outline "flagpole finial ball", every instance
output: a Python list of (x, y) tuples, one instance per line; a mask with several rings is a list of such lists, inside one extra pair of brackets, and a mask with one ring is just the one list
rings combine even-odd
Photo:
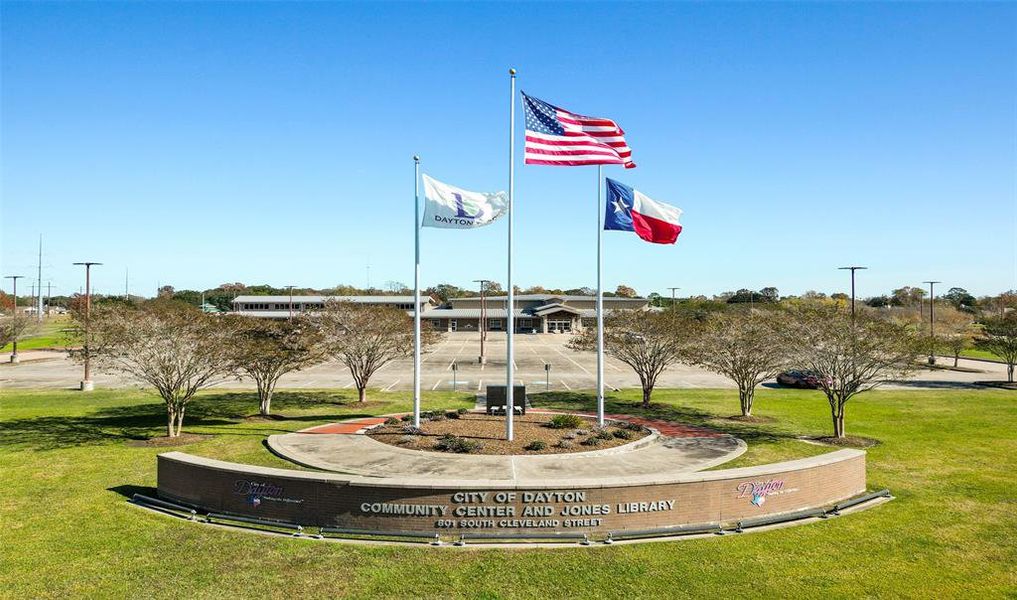
[(509, 74), (513, 76), (517, 75), (516, 74), (516, 70), (514, 68), (510, 68), (509, 70)]
[(420, 159), (419, 155), (415, 155), (414, 154), (413, 159), (415, 162), (419, 162), (420, 160)]

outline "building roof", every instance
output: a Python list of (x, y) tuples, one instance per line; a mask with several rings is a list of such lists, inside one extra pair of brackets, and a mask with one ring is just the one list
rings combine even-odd
[[(575, 301), (596, 301), (596, 296), (553, 294), (515, 294), (513, 300), (520, 301), (547, 301), (556, 299), (564, 302)], [(630, 298), (615, 296), (604, 296), (605, 300), (634, 302), (647, 303), (649, 300), (645, 298)], [(491, 301), (507, 301), (507, 295), (485, 295), (484, 299)], [(481, 296), (470, 297), (452, 298), (449, 300), (453, 302), (458, 300), (481, 301)]]
[[(345, 296), (301, 295), (293, 295), (291, 300), (295, 303), (322, 303), (327, 299), (350, 302), (379, 304), (394, 303), (404, 303), (413, 304), (415, 299), (414, 295), (401, 295), (385, 296), (381, 295)], [(233, 304), (240, 303), (289, 303), (291, 297), (287, 295), (267, 295), (263, 296), (253, 295), (240, 295), (233, 300)], [(426, 294), (421, 294), (421, 301), (434, 303), (432, 298)]]

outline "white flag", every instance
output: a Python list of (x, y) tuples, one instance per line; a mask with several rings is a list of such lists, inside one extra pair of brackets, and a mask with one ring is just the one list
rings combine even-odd
[(488, 225), (505, 214), (508, 205), (507, 194), (503, 191), (492, 193), (469, 191), (437, 181), (424, 174), (423, 178), (425, 195), (425, 208), (422, 226), (458, 229), (469, 229)]

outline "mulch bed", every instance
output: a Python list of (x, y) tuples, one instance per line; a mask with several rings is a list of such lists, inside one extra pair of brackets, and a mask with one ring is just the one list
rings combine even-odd
[[(471, 453), (490, 455), (527, 455), (572, 453), (601, 450), (627, 444), (650, 434), (649, 430), (631, 431), (608, 422), (605, 429), (612, 434), (611, 439), (601, 441), (596, 445), (582, 445), (584, 440), (594, 437), (596, 420), (585, 418), (582, 430), (566, 429), (554, 429), (544, 426), (554, 415), (535, 413), (514, 417), (514, 439), (511, 443), (505, 440), (505, 417), (481, 414), (467, 413), (456, 419), (421, 422), (423, 434), (409, 437), (402, 429), (410, 424), (401, 422), (397, 425), (383, 425), (370, 431), (366, 434), (381, 442), (407, 449), (441, 452), (434, 447), (441, 435), (449, 434), (480, 442), (482, 446)], [(546, 448), (539, 450), (526, 450), (525, 447), (536, 440), (546, 443)], [(613, 433), (624, 429), (630, 433), (630, 439), (616, 438)], [(571, 437), (571, 447), (561, 447), (557, 444), (566, 437)]]
[(844, 438), (840, 438), (828, 436), (816, 437), (806, 438), (812, 441), (829, 445), (848, 448), (863, 449), (875, 447), (880, 444), (880, 440), (858, 436), (848, 436)]
[(127, 442), (127, 445), (133, 447), (170, 447), (190, 444), (206, 440), (215, 437), (211, 435), (191, 434), (182, 434), (177, 437), (172, 438), (163, 436), (140, 440), (132, 440)]

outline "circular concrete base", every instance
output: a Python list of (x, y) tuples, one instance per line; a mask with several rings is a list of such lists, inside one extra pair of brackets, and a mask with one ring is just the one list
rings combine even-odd
[(93, 391), (94, 387), (94, 382), (90, 380), (85, 381), (80, 381), (80, 391)]
[(20, 363), (20, 359), (19, 355), (15, 354), (12, 354), (10, 358), (10, 363), (15, 364), (16, 364)]

